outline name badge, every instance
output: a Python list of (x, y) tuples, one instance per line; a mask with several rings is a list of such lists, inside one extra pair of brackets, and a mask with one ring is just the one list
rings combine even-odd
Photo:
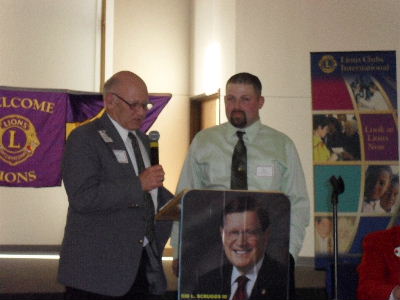
[(267, 165), (269, 166), (258, 166), (256, 170), (256, 176), (259, 177), (273, 177), (273, 166), (271, 165)]
[(113, 150), (114, 154), (116, 158), (119, 163), (129, 163), (128, 157), (126, 151), (124, 150)]

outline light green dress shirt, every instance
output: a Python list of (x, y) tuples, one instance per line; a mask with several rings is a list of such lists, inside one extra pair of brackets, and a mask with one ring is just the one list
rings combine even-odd
[[(309, 225), (310, 208), (303, 171), (300, 162), (297, 151), (294, 144), (289, 137), (282, 133), (261, 123), (257, 120), (253, 125), (240, 130), (247, 132), (243, 136), (247, 151), (248, 190), (259, 191), (279, 191), (288, 196), (291, 204), (290, 239), (290, 245), (289, 250), (295, 259), (300, 251), (305, 237), (305, 228)], [(203, 189), (230, 190), (231, 161), (234, 147), (238, 139), (236, 135), (237, 128), (228, 123), (223, 124), (203, 130), (196, 135), (192, 142), (180, 176), (177, 188), (177, 193), (185, 189)], [(171, 238), (171, 243), (174, 248), (176, 257), (179, 240), (179, 223), (175, 222)]]

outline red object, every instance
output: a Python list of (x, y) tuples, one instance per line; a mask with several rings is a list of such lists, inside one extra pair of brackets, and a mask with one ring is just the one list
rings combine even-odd
[(238, 286), (236, 291), (232, 299), (233, 300), (244, 300), (248, 299), (246, 291), (246, 285), (249, 279), (246, 276), (242, 275), (243, 276), (238, 277), (237, 282), (238, 282)]
[(400, 285), (400, 257), (396, 252), (400, 246), (400, 226), (396, 226), (390, 229), (371, 233), (365, 237), (363, 242), (364, 252), (361, 263), (358, 268), (359, 276), (359, 283), (357, 293), (357, 298), (361, 300), (385, 300), (389, 299), (391, 292), (396, 285)]
[(314, 79), (312, 83), (312, 88), (313, 110), (353, 110), (353, 105), (352, 100), (344, 80), (340, 78), (335, 79)]

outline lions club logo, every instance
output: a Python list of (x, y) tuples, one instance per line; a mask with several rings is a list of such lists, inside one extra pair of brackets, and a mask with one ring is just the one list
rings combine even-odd
[(41, 144), (37, 137), (36, 130), (31, 121), (25, 117), (19, 115), (13, 114), (4, 117), (0, 119), (0, 159), (12, 166), (17, 165), (25, 161), (34, 154), (36, 148)]
[(320, 69), (325, 73), (329, 73), (327, 74), (334, 72), (337, 66), (337, 63), (334, 57), (330, 55), (325, 55), (320, 59), (319, 64)]

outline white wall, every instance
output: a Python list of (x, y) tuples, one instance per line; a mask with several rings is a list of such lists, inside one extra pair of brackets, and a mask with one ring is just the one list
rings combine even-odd
[(214, 94), (219, 88), (223, 89), (227, 78), (234, 73), (236, 65), (235, 56), (236, 52), (235, 45), (235, 30), (236, 24), (235, 17), (235, 1), (207, 0), (198, 1), (194, 0), (192, 3), (192, 20), (191, 43), (191, 59), (190, 63), (191, 69), (191, 95), (198, 95), (203, 93), (210, 94)]
[[(314, 205), (312, 163), (310, 52), (327, 51), (400, 50), (399, 34), (400, 30), (400, 0), (380, 0), (320, 1), (300, 0), (296, 1), (286, 0), (208, 0), (198, 1), (194, 0), (194, 17), (196, 29), (193, 38), (194, 75), (193, 90), (197, 93), (201, 93), (202, 83), (201, 57), (205, 55), (205, 49), (210, 39), (220, 41), (222, 45), (222, 55), (231, 66), (223, 66), (229, 74), (223, 72), (218, 80), (222, 88), (229, 76), (242, 71), (246, 71), (259, 75), (264, 87), (263, 93), (267, 101), (261, 112), (261, 118), (263, 122), (284, 132), (293, 139), (297, 147), (304, 169), (313, 213)], [(314, 230), (311, 219), (301, 256), (314, 256)], [(229, 43), (223, 42), (229, 36)], [(218, 9), (223, 6), (230, 9)], [(209, 24), (218, 24), (213, 27)], [(221, 24), (228, 26), (217, 26)]]
[[(0, 0), (0, 85), (5, 86), (44, 88), (54, 88), (91, 91), (98, 91), (99, 81), (98, 48), (100, 23), (99, 14), (99, 0)], [(0, 244), (59, 244), (62, 238), (65, 222), (67, 206), (67, 200), (63, 187), (34, 189), (30, 188), (18, 188), (0, 187)]]
[(189, 121), (189, 44), (190, 22), (190, 2), (185, 0), (116, 0), (114, 8), (114, 66), (113, 73), (122, 70), (129, 70), (136, 73), (144, 79), (147, 84), (150, 93), (172, 93), (172, 98), (150, 130), (160, 131), (160, 161), (166, 173), (165, 185), (171, 192), (175, 192), (176, 185), (186, 152), (189, 139), (188, 125)]
[(84, 1), (76, 0), (0, 0), (0, 59), (1, 67), (0, 84), (21, 87), (59, 88), (93, 91), (98, 90), (98, 82), (95, 81), (98, 71), (96, 51), (99, 26), (99, 21), (97, 13), (99, 0), (88, 0)]

